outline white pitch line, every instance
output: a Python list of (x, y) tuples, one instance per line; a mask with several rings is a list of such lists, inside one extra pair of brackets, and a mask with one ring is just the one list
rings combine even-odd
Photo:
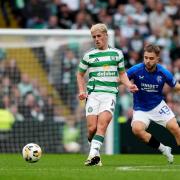
[(164, 165), (165, 166), (161, 165), (163, 166), (124, 166), (118, 167), (115, 169), (122, 171), (149, 171), (153, 172), (151, 171), (157, 172), (164, 171), (162, 172), (167, 172), (168, 170), (168, 172), (172, 171), (170, 172), (176, 171), (180, 171), (180, 165), (168, 165), (170, 166)]

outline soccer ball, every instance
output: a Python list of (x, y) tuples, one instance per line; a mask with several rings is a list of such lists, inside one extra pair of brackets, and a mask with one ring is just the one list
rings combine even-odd
[(42, 150), (41, 150), (40, 146), (34, 143), (30, 143), (26, 145), (23, 147), (22, 153), (23, 157), (27, 162), (31, 163), (36, 162), (40, 159), (42, 154)]

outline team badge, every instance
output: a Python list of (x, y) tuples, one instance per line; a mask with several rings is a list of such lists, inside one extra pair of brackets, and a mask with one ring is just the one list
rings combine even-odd
[(114, 61), (118, 58), (115, 56), (110, 56), (110, 59)]
[(157, 76), (157, 81), (158, 83), (162, 81), (162, 76)]
[(88, 111), (89, 113), (93, 111), (93, 109), (90, 105), (90, 107), (88, 107)]

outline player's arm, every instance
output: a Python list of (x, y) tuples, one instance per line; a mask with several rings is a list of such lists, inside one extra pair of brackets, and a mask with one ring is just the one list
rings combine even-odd
[(130, 81), (128, 77), (126, 72), (125, 72), (124, 57), (121, 51), (119, 55), (120, 59), (118, 64), (119, 78), (120, 83), (124, 84), (129, 90), (129, 91), (134, 93), (134, 92), (138, 91), (138, 90), (137, 86)]
[(79, 92), (79, 99), (82, 100), (86, 99), (87, 97), (86, 90), (85, 86), (86, 86), (84, 75), (86, 74), (83, 72), (77, 72), (77, 81)]
[(173, 88), (173, 91), (179, 93), (180, 95), (180, 83), (174, 78), (176, 77), (173, 77), (172, 73), (166, 69), (163, 70), (163, 71), (165, 75), (166, 79), (166, 83), (172, 88)]
[(78, 69), (77, 76), (76, 75), (77, 79), (77, 83), (79, 91), (79, 99), (82, 100), (86, 99), (87, 97), (86, 88), (85, 75), (86, 71), (88, 68), (88, 64), (86, 60), (86, 56), (85, 55), (81, 61), (80, 61)]
[(180, 83), (178, 82), (177, 82), (174, 88), (174, 91), (178, 93), (179, 95), (180, 93)]
[(133, 93), (137, 91), (138, 91), (138, 90), (137, 86), (130, 81), (125, 71), (121, 71), (120, 73), (119, 71), (119, 76), (120, 82), (126, 86), (129, 90), (129, 91)]

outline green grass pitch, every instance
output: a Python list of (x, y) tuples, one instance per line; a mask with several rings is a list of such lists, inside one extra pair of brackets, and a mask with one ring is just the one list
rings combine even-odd
[(160, 154), (156, 155), (111, 155), (102, 155), (103, 167), (85, 167), (83, 164), (86, 157), (85, 155), (73, 154), (74, 155), (66, 154), (44, 154), (38, 163), (28, 163), (22, 159), (21, 154), (0, 154), (0, 180), (64, 180), (115, 180), (176, 180), (180, 179), (180, 155), (175, 155), (175, 162), (171, 165), (167, 164), (166, 158)]

